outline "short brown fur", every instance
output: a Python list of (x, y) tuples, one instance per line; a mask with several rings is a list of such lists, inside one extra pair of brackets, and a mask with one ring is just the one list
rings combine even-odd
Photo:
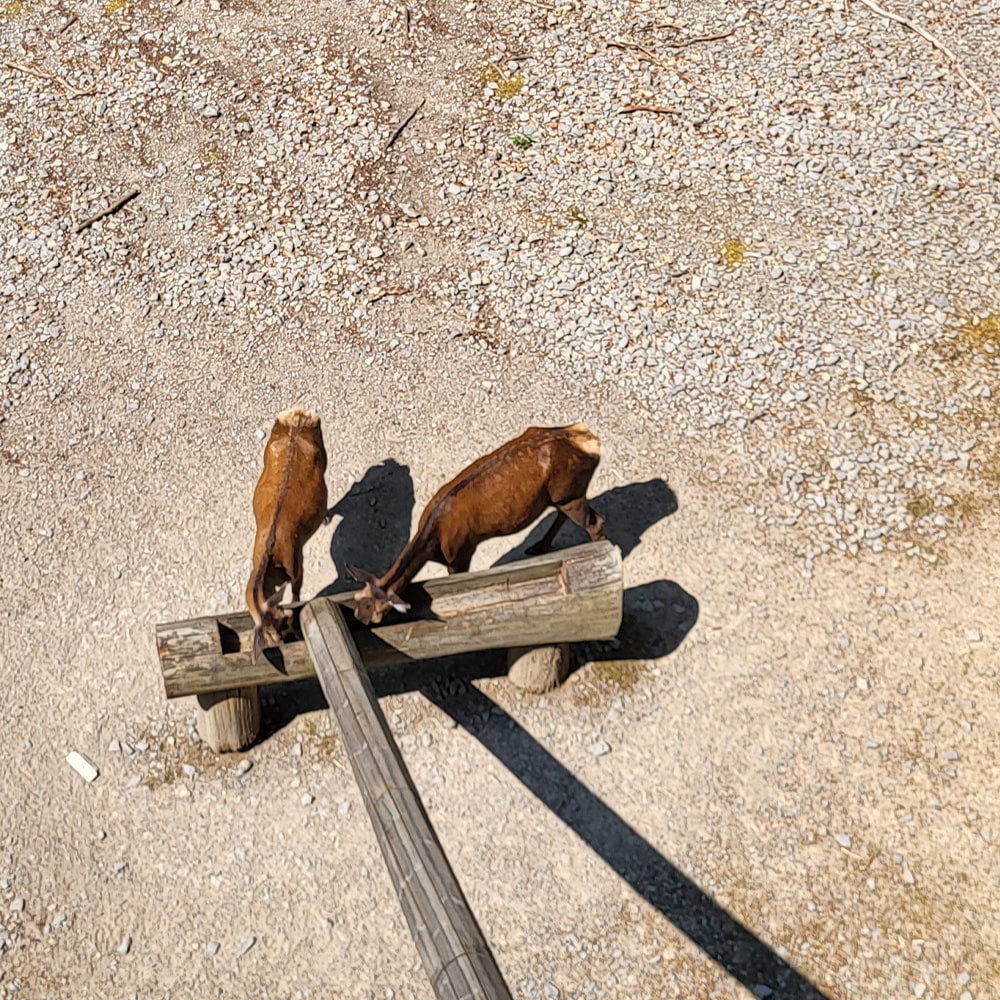
[(253, 494), (253, 506), (257, 529), (253, 552), (253, 567), (246, 591), (247, 605), (254, 622), (253, 662), (257, 662), (264, 648), (266, 632), (276, 633), (289, 617), (288, 612), (276, 613), (273, 609), (280, 599), (287, 584), (291, 584), (293, 602), (299, 600), (303, 578), (303, 547), (324, 520), (327, 508), (327, 490), (324, 478), (327, 462), (319, 417), (300, 406), (278, 414), (264, 452), (264, 467)]
[(428, 561), (443, 562), (450, 572), (467, 572), (476, 546), (485, 539), (511, 534), (525, 528), (550, 505), (557, 507), (556, 520), (540, 542), (527, 551), (529, 555), (546, 551), (567, 517), (585, 529), (593, 540), (603, 539), (604, 518), (591, 509), (585, 494), (600, 459), (599, 439), (582, 422), (565, 427), (530, 429), (472, 464), (438, 491), (422, 513), (416, 533), (384, 576), (378, 578), (366, 571), (351, 567), (352, 574), (366, 586), (356, 594), (356, 617), (364, 623), (377, 623), (391, 606), (402, 612), (410, 607), (398, 596)]

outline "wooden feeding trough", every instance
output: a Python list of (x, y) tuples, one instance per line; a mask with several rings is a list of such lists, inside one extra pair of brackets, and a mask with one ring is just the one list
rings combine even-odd
[[(490, 649), (509, 649), (512, 682), (523, 688), (543, 691), (566, 679), (568, 643), (609, 638), (618, 633), (622, 614), (622, 572), (620, 552), (605, 540), (553, 552), (503, 566), (431, 580), (411, 587), (407, 594), (413, 605), (409, 615), (369, 629), (354, 620), (350, 593), (321, 599), (343, 607), (366, 668)], [(312, 655), (301, 639), (268, 648), (256, 666), (251, 661), (253, 622), (246, 611), (158, 625), (155, 633), (166, 697), (199, 696), (199, 734), (216, 751), (242, 750), (256, 739), (260, 721), (259, 686), (316, 676)]]
[(431, 825), (380, 708), (367, 672), (371, 667), (497, 648), (509, 649), (510, 677), (520, 686), (543, 690), (562, 682), (568, 669), (568, 642), (611, 638), (619, 631), (622, 615), (622, 565), (619, 551), (606, 540), (546, 554), (504, 566), (432, 580), (406, 591), (413, 607), (404, 619), (367, 629), (355, 620), (350, 594), (314, 599), (303, 606), (298, 619), (303, 638), (267, 649), (258, 665), (251, 662), (253, 622), (247, 613), (205, 617), (156, 627), (160, 662), (167, 698), (198, 695), (200, 734), (216, 751), (242, 749), (255, 740), (260, 722), (259, 686), (317, 675), (338, 724), (358, 784), (421, 959), (439, 999), (502, 1000), (511, 996)]

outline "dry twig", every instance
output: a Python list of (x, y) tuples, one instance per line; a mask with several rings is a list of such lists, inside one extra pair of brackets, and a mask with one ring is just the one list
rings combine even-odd
[(607, 42), (606, 44), (608, 48), (616, 48), (625, 51), (633, 50), (638, 52), (649, 61), (662, 67), (663, 65), (660, 60), (653, 55), (649, 50), (637, 43), (623, 41)]
[(618, 113), (623, 114), (627, 114), (637, 112), (648, 112), (658, 114), (681, 114), (679, 109), (662, 106), (647, 104), (627, 104), (618, 109)]
[(36, 77), (52, 81), (64, 88), (70, 97), (78, 97), (91, 96), (96, 93), (96, 89), (80, 90), (74, 87), (61, 77), (32, 65), (19, 63), (8, 60), (4, 62), (4, 66)]
[(407, 288), (390, 288), (378, 292), (369, 298), (369, 304), (374, 304), (386, 297), (404, 295), (413, 293), (413, 289)]
[(667, 65), (642, 45), (632, 42), (624, 41), (606, 42), (607, 48), (616, 48), (625, 51), (634, 51), (638, 53), (637, 58), (643, 59), (661, 68), (673, 73), (693, 89), (706, 94), (718, 102), (719, 98), (711, 91), (692, 82), (689, 77), (679, 71), (674, 67)]
[(860, 0), (858, 1), (878, 15), (898, 23), (912, 30), (945, 55), (959, 76), (983, 101), (988, 115), (1000, 130), (1000, 119), (994, 111), (987, 93), (966, 74), (953, 51), (928, 31), (912, 20), (884, 9), (872, 0)]
[(139, 188), (132, 188), (117, 200), (106, 208), (83, 220), (76, 225), (74, 229), (75, 233), (79, 233), (105, 217), (110, 215), (116, 212), (140, 193)]
[(426, 98), (422, 98), (421, 100), (407, 116), (403, 120), (390, 137), (385, 146), (382, 152), (387, 152), (393, 145), (407, 126), (417, 113), (425, 104)]
[(703, 36), (698, 36), (679, 41), (669, 41), (664, 43), (675, 48), (681, 48), (698, 43), (710, 42), (727, 38), (731, 36), (735, 33), (736, 27), (718, 34)]

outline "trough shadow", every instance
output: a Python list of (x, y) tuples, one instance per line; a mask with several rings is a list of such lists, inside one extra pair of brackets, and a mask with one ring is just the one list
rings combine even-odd
[(679, 647), (696, 623), (699, 615), (698, 600), (673, 580), (656, 580), (624, 590), (622, 623), (617, 636), (611, 639), (578, 643), (571, 646), (574, 667), (590, 662), (617, 660), (651, 660), (670, 655)]
[[(678, 510), (676, 494), (663, 479), (651, 479), (614, 488), (590, 500), (592, 507), (606, 518), (604, 530), (605, 536), (620, 549), (623, 560), (627, 557), (641, 541), (641, 537), (649, 528)], [(556, 515), (554, 511), (541, 520), (522, 543), (503, 555), (492, 565), (497, 566), (526, 558), (526, 550), (540, 541), (553, 522)], [(561, 529), (556, 539), (564, 539), (556, 548), (578, 544), (588, 540), (586, 533), (577, 525), (567, 522)]]
[(409, 539), (409, 531), (414, 501), (413, 483), (409, 468), (390, 458), (369, 468), (327, 512), (327, 519), (339, 515), (342, 519), (331, 536), (330, 554), (337, 577), (316, 595), (323, 596), (358, 589), (358, 583), (350, 576), (348, 565), (354, 565), (379, 574), (387, 570)]
[(783, 959), (667, 859), (566, 768), (502, 708), (473, 686), (455, 697), (442, 694), (437, 684), (424, 684), (422, 693), (471, 734), (550, 810), (606, 862), (610, 868), (726, 972), (758, 996), (763, 985), (783, 1000), (829, 1000), (823, 992)]

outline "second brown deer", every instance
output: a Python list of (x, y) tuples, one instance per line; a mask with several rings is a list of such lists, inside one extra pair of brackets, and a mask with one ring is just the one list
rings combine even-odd
[(477, 545), (488, 538), (508, 535), (525, 528), (550, 505), (557, 509), (556, 519), (542, 539), (526, 552), (531, 555), (546, 551), (567, 518), (586, 530), (593, 541), (602, 540), (604, 520), (588, 503), (586, 492), (600, 459), (600, 440), (584, 423), (562, 427), (532, 428), (470, 465), (435, 494), (421, 515), (416, 533), (383, 577), (352, 566), (349, 572), (366, 587), (355, 595), (355, 616), (365, 624), (378, 624), (389, 607), (403, 613), (411, 607), (399, 596), (428, 561), (443, 563), (450, 573), (467, 571)]
[(253, 494), (253, 506), (257, 528), (253, 553), (253, 567), (246, 591), (247, 605), (254, 622), (253, 663), (257, 662), (264, 648), (266, 633), (277, 634), (290, 618), (290, 612), (273, 610), (290, 582), (293, 602), (299, 602), (303, 576), (303, 547), (324, 520), (327, 512), (327, 488), (324, 479), (327, 461), (319, 417), (301, 407), (295, 407), (278, 415), (264, 452), (264, 467)]

